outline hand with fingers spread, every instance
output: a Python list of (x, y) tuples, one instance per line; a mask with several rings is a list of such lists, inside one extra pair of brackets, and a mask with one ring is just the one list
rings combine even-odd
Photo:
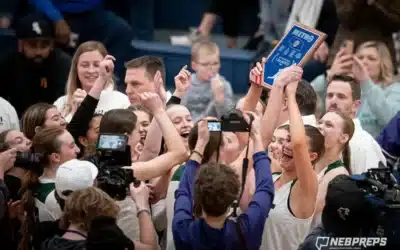
[(354, 78), (360, 84), (365, 82), (370, 79), (370, 77), (367, 69), (362, 62), (357, 56), (354, 56), (353, 59), (354, 64), (353, 65), (353, 70), (352, 70)]
[(83, 89), (77, 88), (73, 94), (72, 99), (72, 112), (75, 113), (85, 98), (87, 94)]
[(187, 65), (185, 65), (175, 77), (174, 79), (175, 83), (175, 88), (174, 96), (176, 96), (182, 98), (187, 92), (190, 86), (191, 80), (191, 73), (188, 69), (187, 71)]
[(302, 79), (303, 69), (300, 67), (296, 65), (292, 65), (282, 70), (281, 71), (276, 78), (273, 84), (283, 88), (287, 86), (289, 84), (293, 82), (298, 82)]
[(111, 80), (114, 70), (114, 62), (116, 59), (112, 56), (111, 55), (107, 55), (100, 63), (100, 77), (101, 77), (106, 81)]
[(165, 103), (164, 105), (159, 95), (155, 93), (151, 92), (145, 92), (139, 95), (142, 105), (149, 110), (154, 115), (161, 111), (161, 112), (165, 110), (164, 107)]
[(130, 185), (130, 193), (132, 198), (135, 202), (138, 209), (139, 210), (145, 209), (150, 211), (149, 208), (149, 204), (150, 190), (147, 185), (143, 182), (142, 183), (141, 181), (139, 186), (135, 186), (132, 182)]
[(0, 153), (0, 179), (3, 179), (4, 175), (7, 171), (13, 167), (16, 159), (16, 155), (17, 151), (15, 148), (12, 148)]
[(165, 89), (164, 84), (163, 78), (160, 71), (157, 71), (154, 77), (153, 82), (154, 80), (155, 91), (159, 96), (161, 99), (163, 104), (166, 105), (167, 101), (167, 94)]
[(352, 54), (348, 54), (345, 48), (341, 48), (335, 57), (331, 67), (328, 72), (328, 81), (332, 76), (337, 75), (347, 75), (352, 73), (353, 60), (353, 56)]
[(253, 67), (250, 71), (250, 73), (249, 78), (251, 82), (257, 85), (261, 85), (262, 84), (262, 80), (263, 68), (266, 61), (266, 59), (264, 56), (261, 61), (262, 62), (257, 62), (255, 67)]

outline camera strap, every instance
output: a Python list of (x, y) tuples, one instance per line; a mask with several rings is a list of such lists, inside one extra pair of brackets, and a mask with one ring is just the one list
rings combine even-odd
[(237, 209), (239, 206), (240, 201), (242, 197), (244, 190), (247, 176), (247, 172), (248, 168), (249, 160), (248, 161), (249, 154), (250, 138), (252, 125), (253, 119), (251, 119), (249, 126), (249, 133), (248, 131), (249, 137), (247, 143), (245, 157), (242, 162), (242, 174), (241, 187), (240, 194), (237, 200), (234, 201), (232, 205), (233, 211), (231, 215), (229, 215), (235, 218), (237, 217)]

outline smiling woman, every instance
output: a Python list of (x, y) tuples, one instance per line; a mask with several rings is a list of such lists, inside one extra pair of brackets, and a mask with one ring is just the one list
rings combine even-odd
[[(79, 46), (73, 58), (71, 67), (66, 87), (66, 95), (61, 97), (54, 103), (69, 123), (73, 115), (93, 86), (93, 85), (99, 76), (100, 68), (100, 63), (108, 53), (105, 47), (100, 42), (92, 41), (83, 43)], [(99, 102), (95, 113), (103, 114), (109, 110), (120, 108), (127, 108), (130, 104), (128, 97), (120, 92), (114, 90), (114, 81), (110, 80), (107, 84), (108, 87), (101, 93)]]

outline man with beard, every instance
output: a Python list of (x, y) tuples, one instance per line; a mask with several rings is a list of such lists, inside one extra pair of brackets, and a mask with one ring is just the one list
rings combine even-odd
[(38, 14), (31, 14), (25, 17), (17, 24), (16, 33), (18, 40), (18, 51), (1, 60), (0, 65), (0, 73), (2, 76), (2, 83), (0, 95), (9, 101), (15, 108), (19, 116), (31, 105), (40, 102), (53, 103), (58, 97), (63, 95), (65, 91), (65, 87), (71, 63), (71, 58), (59, 49), (54, 48), (52, 25), (43, 17)]
[(328, 84), (327, 89), (325, 104), (327, 112), (340, 112), (352, 118), (355, 126), (354, 134), (349, 143), (351, 155), (351, 165), (350, 167), (352, 174), (360, 174), (367, 171), (367, 169), (378, 167), (380, 161), (386, 165), (386, 160), (379, 145), (372, 136), (361, 127), (360, 121), (356, 117), (357, 110), (360, 104), (361, 94), (360, 86), (351, 76), (335, 75)]

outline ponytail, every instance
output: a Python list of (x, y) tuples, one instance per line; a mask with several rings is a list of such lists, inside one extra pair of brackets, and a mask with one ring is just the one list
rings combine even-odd
[(351, 168), (350, 169), (351, 161), (351, 154), (349, 145), (349, 141), (348, 143), (347, 141), (344, 147), (343, 154), (343, 159), (344, 165), (346, 169), (349, 173), (351, 175), (352, 175)]
[(40, 174), (35, 171), (29, 170), (25, 176), (24, 176), (20, 193), (22, 197), (21, 200), (23, 204), (25, 215), (24, 221), (22, 223), (20, 232), (22, 236), (17, 250), (26, 250), (30, 249), (31, 237), (33, 234), (34, 226), (36, 219), (35, 220), (36, 212), (35, 202), (34, 195), (34, 191), (37, 187), (39, 183), (39, 178)]

